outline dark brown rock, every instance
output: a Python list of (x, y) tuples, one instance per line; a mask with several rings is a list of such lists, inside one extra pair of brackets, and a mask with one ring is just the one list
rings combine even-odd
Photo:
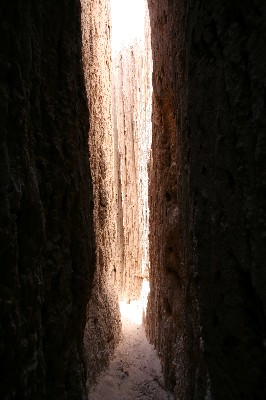
[[(266, 37), (265, 20), (266, 7), (264, 2), (224, 2), (208, 1), (172, 2), (149, 0), (151, 20), (154, 71), (153, 146), (150, 172), (151, 242), (150, 246), (151, 266), (151, 295), (149, 304), (147, 332), (161, 354), (168, 383), (173, 383), (176, 398), (185, 399), (203, 398), (211, 393), (214, 399), (264, 399), (266, 395), (265, 372), (265, 283), (265, 125), (264, 72), (266, 61), (263, 49)], [(173, 180), (169, 177), (175, 169)]]
[(148, 305), (146, 329), (148, 336), (155, 346), (162, 360), (165, 379), (168, 386), (175, 390), (175, 397), (183, 399), (203, 398), (206, 391), (206, 372), (203, 363), (203, 355), (200, 346), (200, 332), (196, 288), (192, 273), (192, 240), (189, 228), (190, 220), (190, 209), (188, 187), (188, 140), (184, 137), (177, 141), (177, 128), (182, 132), (181, 107), (186, 102), (185, 67), (181, 57), (184, 51), (182, 18), (184, 13), (180, 3), (150, 1), (151, 34), (153, 57), (153, 126), (152, 149), (149, 170), (150, 241), (150, 282), (151, 290)]
[(87, 141), (89, 124), (85, 89), (81, 59), (80, 1), (25, 1), (1, 2), (0, 10), (1, 20), (1, 71), (0, 75), (1, 105), (0, 174), (1, 198), (0, 258), (1, 268), (1, 279), (0, 294), (1, 300), (0, 399), (81, 399), (85, 396), (84, 385), (85, 379), (82, 342), (86, 308), (94, 269), (94, 245), (92, 223), (92, 194)]
[(197, 15), (194, 10), (189, 16), (190, 31), (187, 35), (188, 51), (188, 102), (187, 117), (190, 136), (190, 161), (191, 169), (190, 192), (193, 203), (194, 261), (199, 273), (199, 299), (205, 351), (214, 399), (234, 398), (261, 399), (266, 398), (266, 357), (264, 340), (266, 336), (266, 277), (265, 262), (266, 258), (265, 225), (265, 101), (264, 96), (266, 59), (264, 49), (266, 34), (265, 18), (266, 12), (265, 2), (238, 2), (233, 5), (229, 2), (222, 5), (212, 2), (204, 4)]

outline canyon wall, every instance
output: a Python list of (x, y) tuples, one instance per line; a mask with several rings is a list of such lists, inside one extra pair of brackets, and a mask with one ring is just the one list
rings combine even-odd
[(86, 308), (94, 270), (94, 241), (92, 223), (92, 191), (87, 144), (89, 120), (82, 65), (81, 14), (79, 0), (41, 1), (32, 2), (26, 1), (1, 2), (0, 8), (1, 20), (1, 63), (0, 86), (1, 93), (0, 178), (1, 195), (0, 215), (1, 220), (0, 237), (1, 249), (0, 253), (1, 275), (0, 296), (1, 300), (0, 399), (85, 399), (85, 377), (82, 342)]
[(266, 7), (264, 1), (224, 2), (191, 0), (186, 2), (176, 2), (149, 0), (154, 70), (153, 79), (154, 90), (153, 105), (153, 142), (150, 169), (150, 230), (151, 292), (148, 310), (147, 333), (161, 354), (166, 380), (175, 390), (175, 398), (184, 399), (264, 399), (266, 394), (265, 373), (265, 320), (265, 248), (265, 53), (263, 49), (266, 35), (265, 22)]
[(121, 232), (122, 207), (119, 188), (119, 163), (114, 134), (113, 109), (113, 87), (110, 36), (111, 32), (110, 23), (110, 6), (108, 1), (95, 0), (91, 1), (82, 0), (83, 58), (89, 103), (90, 117), (90, 136), (89, 143), (90, 163), (92, 172), (94, 201), (94, 221), (96, 237), (96, 270), (94, 278), (92, 295), (87, 310), (87, 318), (84, 336), (84, 345), (87, 368), (87, 380), (88, 388), (96, 379), (99, 372), (107, 366), (110, 358), (119, 339), (121, 327), (118, 299), (118, 294), (120, 286), (120, 272), (123, 266), (123, 231)]
[(208, 365), (213, 395), (215, 399), (235, 398), (262, 399), (266, 398), (266, 349), (265, 345), (266, 331), (266, 270), (265, 167), (266, 154), (265, 87), (266, 81), (265, 72), (266, 58), (264, 50), (266, 35), (265, 17), (266, 5), (264, 1), (250, 1), (220, 4), (211, 0), (188, 14), (188, 29), (186, 33), (187, 59), (187, 91), (188, 101), (187, 116), (190, 139), (190, 193), (193, 204), (193, 240), (194, 262), (198, 270), (199, 299), (206, 360)]
[(118, 149), (118, 155), (120, 163), (120, 171), (121, 191), (123, 211), (124, 253), (124, 264), (121, 273), (121, 296), (127, 301), (132, 300), (139, 296), (141, 287), (140, 283), (141, 279), (141, 260), (138, 219), (139, 210), (138, 199), (138, 158), (137, 135), (134, 116), (135, 110), (135, 98), (133, 89), (135, 85), (135, 65), (134, 52), (132, 48), (128, 47), (123, 50), (117, 57), (114, 67), (114, 82), (115, 94), (114, 98), (116, 118), (116, 129)]
[(147, 162), (149, 156), (151, 136), (151, 64), (150, 31), (148, 28), (142, 41), (136, 39), (133, 43), (126, 46), (114, 57), (114, 97), (116, 121), (116, 130), (120, 168), (121, 191), (123, 206), (124, 257), (124, 263), (122, 271), (120, 293), (122, 298), (127, 301), (139, 299), (141, 292), (143, 280), (148, 278), (149, 261), (148, 250), (148, 185)]
[[(150, 1), (151, 36), (153, 57), (153, 71), (152, 148), (149, 166), (150, 245), (150, 294), (148, 302), (146, 330), (149, 338), (156, 348), (161, 357), (166, 384), (175, 391), (175, 398), (184, 399), (204, 398), (206, 391), (206, 373), (200, 341), (200, 332), (196, 290), (193, 271), (190, 202), (188, 187), (189, 162), (188, 141), (184, 129), (181, 110), (186, 101), (185, 67), (182, 58), (184, 51), (182, 39), (183, 33), (182, 19), (183, 11), (180, 3), (165, 1)], [(183, 136), (178, 138), (177, 131), (182, 132)]]

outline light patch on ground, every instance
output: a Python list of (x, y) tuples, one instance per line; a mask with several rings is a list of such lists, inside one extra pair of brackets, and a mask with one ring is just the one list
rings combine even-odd
[(173, 400), (173, 394), (164, 388), (164, 384), (160, 362), (152, 345), (149, 344), (145, 335), (144, 327), (122, 316), (122, 338), (116, 350), (114, 357), (109, 366), (109, 368), (100, 375), (98, 382), (91, 390), (88, 400)]
[(120, 301), (120, 311), (122, 318), (126, 319), (138, 325), (141, 325), (143, 321), (143, 315), (146, 315), (146, 312), (148, 296), (150, 290), (149, 286), (149, 282), (147, 279), (143, 279), (142, 286), (141, 296), (139, 300), (135, 300), (128, 303), (125, 301)]

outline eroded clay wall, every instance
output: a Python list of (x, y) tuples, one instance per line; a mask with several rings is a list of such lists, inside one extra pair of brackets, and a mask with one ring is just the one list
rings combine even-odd
[(1, 96), (0, 114), (1, 124), (0, 147), (0, 200), (0, 255), (1, 275), (0, 296), (1, 300), (0, 357), (0, 399), (75, 399), (79, 400), (85, 397), (85, 375), (82, 344), (86, 306), (89, 297), (94, 267), (94, 244), (92, 222), (92, 191), (88, 153), (88, 142), (89, 118), (82, 66), (81, 41), (80, 4), (77, 0), (37, 1), (31, 2), (23, 1), (0, 2), (1, 60), (0, 86)]
[(151, 293), (148, 310), (147, 333), (160, 353), (167, 382), (175, 387), (175, 397), (179, 399), (212, 398), (216, 399), (265, 398), (265, 267), (265, 101), (264, 97), (265, 77), (265, 53), (263, 49), (265, 41), (265, 2), (232, 2), (198, 1), (174, 2), (149, 0), (154, 70), (153, 79), (154, 90), (153, 105), (153, 143), (150, 167), (150, 229)]
[(90, 138), (89, 143), (90, 163), (92, 172), (94, 201), (94, 220), (96, 236), (96, 268), (91, 299), (88, 305), (86, 326), (84, 336), (84, 348), (87, 367), (87, 380), (88, 386), (94, 383), (99, 372), (108, 365), (109, 359), (113, 352), (119, 338), (121, 326), (120, 321), (120, 314), (118, 304), (119, 275), (122, 265), (123, 247), (123, 237), (120, 230), (121, 204), (119, 195), (118, 174), (119, 165), (117, 160), (114, 131), (112, 98), (113, 94), (110, 35), (111, 31), (110, 24), (110, 8), (109, 1), (102, 1), (98, 0), (88, 1), (83, 0), (82, 5), (83, 54), (83, 60), (88, 93), (90, 116)]

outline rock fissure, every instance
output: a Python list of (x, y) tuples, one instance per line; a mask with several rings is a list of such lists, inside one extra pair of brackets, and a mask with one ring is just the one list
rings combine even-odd
[[(3, 0), (0, 4), (0, 312), (0, 398), (4, 400), (63, 400), (104, 399), (261, 400), (266, 399), (266, 281), (265, 132), (266, 2), (262, 0), (229, 1), (205, 0), (59, 0), (11, 1)], [(123, 34), (116, 28), (120, 25), (127, 29)]]

